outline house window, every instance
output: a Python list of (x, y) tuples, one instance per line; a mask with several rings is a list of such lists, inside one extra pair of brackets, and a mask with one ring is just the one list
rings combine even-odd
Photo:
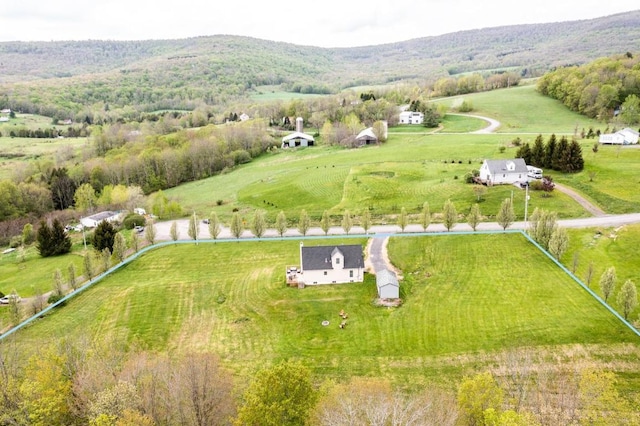
[(353, 270), (350, 270), (350, 276), (349, 274), (350, 278), (353, 278), (354, 274), (353, 275)]
[(506, 174), (503, 174), (503, 178), (506, 177)]
[(336, 264), (340, 264), (340, 258), (336, 258), (335, 262)]
[(327, 275), (327, 271), (324, 271), (324, 275), (326, 276)]

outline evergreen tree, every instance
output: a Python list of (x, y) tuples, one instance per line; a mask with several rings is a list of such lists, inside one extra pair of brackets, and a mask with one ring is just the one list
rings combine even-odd
[(555, 134), (552, 134), (547, 142), (545, 148), (544, 163), (543, 167), (545, 168), (552, 169), (552, 162), (554, 157), (557, 144), (557, 140)]
[(565, 168), (563, 172), (575, 173), (584, 170), (584, 160), (582, 154), (582, 150), (580, 144), (574, 139), (569, 145), (565, 153), (563, 161)]
[(516, 158), (522, 158), (525, 162), (527, 164), (531, 164), (532, 162), (532, 152), (530, 147), (528, 143), (526, 143), (520, 147), (517, 151), (516, 154)]
[(51, 228), (46, 222), (41, 221), (37, 234), (37, 249), (42, 257), (56, 256), (70, 252), (72, 243), (64, 228), (58, 219), (54, 219)]
[(103, 220), (103, 221), (99, 223), (94, 232), (93, 243), (94, 249), (101, 252), (106, 248), (108, 248), (110, 252), (113, 252), (113, 248), (115, 240), (115, 236), (117, 232), (111, 223)]
[(566, 164), (567, 158), (567, 153), (569, 146), (566, 136), (562, 136), (553, 153), (552, 160), (551, 169), (559, 171), (566, 171), (568, 165)]
[(535, 140), (533, 146), (531, 150), (531, 165), (541, 168), (544, 167), (545, 155), (545, 150), (544, 143), (542, 135), (538, 135)]

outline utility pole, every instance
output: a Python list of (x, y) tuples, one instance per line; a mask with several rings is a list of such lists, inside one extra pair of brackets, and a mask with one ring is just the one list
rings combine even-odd
[(528, 215), (528, 211), (529, 191), (529, 182), (527, 182), (525, 189), (525, 208), (524, 215), (525, 229), (525, 233), (528, 229), (528, 225), (527, 221)]

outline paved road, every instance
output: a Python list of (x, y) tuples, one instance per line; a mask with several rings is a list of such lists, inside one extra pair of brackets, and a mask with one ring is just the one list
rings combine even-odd
[[(566, 228), (605, 227), (615, 227), (628, 224), (640, 223), (640, 213), (618, 215), (609, 215), (577, 219), (567, 219), (559, 220), (558, 224)], [(397, 234), (401, 232), (399, 227), (395, 225), (378, 225), (370, 228), (368, 234), (360, 227), (353, 227), (349, 235)], [(164, 241), (171, 240), (169, 231), (173, 221), (155, 223), (157, 241)], [(188, 233), (188, 219), (176, 220), (180, 240), (189, 240)], [(495, 222), (483, 222), (478, 225), (477, 230), (483, 231), (503, 229)], [(207, 225), (200, 222), (199, 231), (199, 239), (210, 239)], [(443, 224), (435, 223), (429, 226), (427, 231), (431, 233), (442, 232), (447, 232)], [(422, 226), (415, 224), (406, 226), (404, 233), (414, 233), (423, 232)], [(471, 231), (470, 225), (464, 223), (458, 223), (451, 231)], [(345, 235), (344, 230), (340, 227), (331, 227), (327, 235)], [(310, 236), (321, 236), (325, 233), (318, 227), (313, 227), (306, 234)], [(223, 228), (218, 238), (234, 238), (227, 227)], [(290, 229), (283, 235), (289, 237), (299, 237), (303, 235), (295, 229)], [(508, 229), (525, 229), (525, 224), (522, 220), (511, 225)], [(264, 237), (279, 237), (276, 229), (269, 229), (265, 232)], [(250, 231), (245, 230), (240, 238), (254, 238)]]

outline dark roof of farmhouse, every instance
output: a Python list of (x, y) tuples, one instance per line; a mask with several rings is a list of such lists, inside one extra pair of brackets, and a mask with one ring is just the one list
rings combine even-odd
[(323, 270), (332, 268), (331, 258), (335, 250), (339, 250), (344, 256), (344, 269), (355, 268), (360, 268), (364, 267), (363, 251), (361, 245), (341, 245), (337, 246), (333, 245), (331, 246), (319, 246), (311, 247), (303, 246), (301, 255), (302, 259), (302, 270)]

